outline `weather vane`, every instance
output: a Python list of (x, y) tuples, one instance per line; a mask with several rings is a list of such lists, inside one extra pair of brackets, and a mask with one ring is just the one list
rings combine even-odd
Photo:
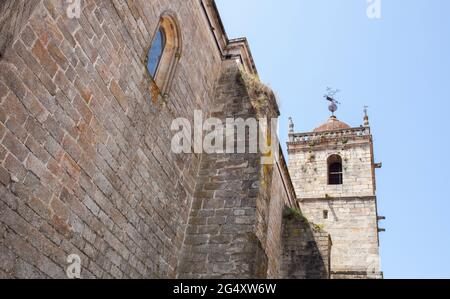
[(324, 96), (326, 100), (330, 102), (329, 107), (328, 107), (333, 116), (334, 116), (334, 113), (338, 110), (338, 106), (336, 106), (341, 104), (341, 103), (335, 99), (336, 94), (340, 92), (340, 90), (338, 89), (333, 89), (329, 87), (327, 87), (327, 94)]

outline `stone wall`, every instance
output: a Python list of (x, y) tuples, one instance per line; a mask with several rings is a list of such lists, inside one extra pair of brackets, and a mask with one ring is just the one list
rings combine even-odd
[[(310, 199), (299, 201), (302, 211), (309, 221), (323, 225), (325, 230), (331, 235), (333, 245), (331, 255), (332, 260), (331, 265), (331, 270), (336, 273), (355, 272), (375, 272), (377, 276), (380, 271), (379, 257), (378, 228), (376, 206), (376, 197), (366, 197), (364, 198), (324, 198)], [(326, 211), (328, 217), (324, 220), (324, 211)]]
[[(209, 109), (221, 62), (221, 58), (206, 18), (195, 0), (135, 0), (84, 0), (80, 19), (68, 19), (63, 1), (49, 0), (14, 1), (14, 5), (33, 2), (35, 9), (31, 16), (19, 18), (27, 22), (22, 26), (15, 26), (15, 13), (7, 13), (2, 20), (3, 28), (12, 34), (0, 63), (0, 277), (65, 277), (66, 256), (74, 253), (80, 255), (82, 262), (82, 277), (151, 278), (174, 278), (200, 161), (198, 155), (173, 155), (170, 150), (171, 135), (170, 124), (175, 117), (193, 118), (193, 108)], [(161, 14), (169, 9), (176, 14), (183, 36), (183, 51), (168, 99), (151, 102), (150, 97), (150, 83), (144, 60)], [(2, 0), (2, 10), (13, 2)]]
[(283, 252), (282, 243), (282, 234), (283, 212), (284, 208), (289, 202), (289, 194), (284, 180), (283, 173), (276, 168), (273, 173), (270, 202), (269, 205), (269, 215), (267, 223), (267, 230), (266, 249), (268, 257), (268, 278), (280, 278), (281, 268), (281, 257)]
[(6, 49), (10, 46), (14, 39), (22, 30), (28, 21), (39, 1), (19, 0), (4, 0), (0, 2), (0, 60), (3, 55)]
[[(260, 158), (258, 154), (205, 154), (201, 155), (201, 161), (194, 202), (190, 214), (186, 237), (178, 271), (178, 277), (183, 278), (254, 278), (258, 270), (255, 265), (261, 264), (257, 259), (258, 241), (255, 234), (256, 212), (256, 204), (259, 193), (260, 167)], [(234, 118), (238, 116), (244, 119), (255, 116), (255, 111), (251, 103), (237, 64), (234, 60), (223, 62), (221, 79), (217, 83), (216, 96), (212, 116), (224, 121), (228, 117)]]
[(284, 216), (282, 230), (282, 241), (283, 249), (281, 272), (281, 277), (292, 279), (330, 279), (330, 253), (332, 244), (329, 233), (319, 229), (315, 229), (304, 219), (292, 214), (286, 209)]
[[(285, 205), (291, 199), (281, 178), (286, 174), (281, 173), (275, 165), (266, 166), (261, 164), (261, 154), (203, 154), (197, 183), (194, 203), (191, 211), (184, 249), (179, 268), (179, 278), (255, 278), (278, 277), (280, 273), (282, 212)], [(225, 121), (226, 118), (240, 118), (244, 120), (257, 117), (257, 109), (253, 106), (252, 101), (238, 65), (235, 60), (223, 62), (223, 72), (217, 86), (216, 95), (212, 116)], [(247, 153), (248, 143), (252, 136), (246, 135)]]

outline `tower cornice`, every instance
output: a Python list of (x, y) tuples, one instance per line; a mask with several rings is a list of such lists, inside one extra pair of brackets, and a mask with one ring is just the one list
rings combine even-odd
[(311, 149), (312, 147), (329, 146), (334, 143), (336, 145), (343, 145), (347, 147), (356, 146), (361, 143), (372, 142), (372, 136), (370, 131), (370, 127), (359, 127), (357, 128), (351, 128), (343, 130), (327, 131), (319, 132), (297, 133), (293, 133), (289, 134), (289, 140), (290, 140), (287, 144), (289, 150), (306, 148), (307, 149)]

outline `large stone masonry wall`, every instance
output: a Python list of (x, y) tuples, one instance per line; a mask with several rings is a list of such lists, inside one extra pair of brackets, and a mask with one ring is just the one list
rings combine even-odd
[[(293, 188), (290, 184), (286, 165), (261, 165), (261, 154), (250, 154), (203, 154), (196, 191), (178, 274), (179, 278), (280, 278), (282, 253), (282, 216), (285, 205), (294, 200)], [(224, 61), (222, 77), (217, 84), (215, 108), (211, 116), (224, 120), (228, 118), (257, 118), (258, 114), (248, 90), (248, 82), (244, 81), (236, 61)], [(268, 115), (276, 114), (274, 107), (265, 110)], [(255, 137), (246, 135), (246, 144)], [(284, 163), (283, 159), (277, 163)]]
[[(191, 211), (183, 250), (178, 271), (178, 278), (248, 278), (265, 277), (267, 269), (267, 259), (255, 234), (255, 227), (257, 216), (256, 205), (260, 187), (260, 158), (258, 154), (209, 154), (204, 153), (201, 158), (201, 162), (194, 200)], [(212, 116), (221, 119), (240, 117), (244, 119), (255, 117), (256, 113), (251, 103), (235, 60), (223, 62), (223, 71), (216, 90), (216, 100)]]
[(35, 8), (39, 3), (39, 1), (21, 0), (2, 0), (0, 3), (0, 60), (3, 55), (5, 51), (11, 44), (14, 40), (14, 37), (18, 35), (22, 31), (23, 27), (27, 24), (28, 20)]
[(283, 173), (276, 167), (273, 172), (273, 176), (271, 184), (271, 189), (270, 200), (268, 208), (269, 215), (268, 216), (267, 227), (266, 250), (268, 258), (268, 278), (280, 278), (281, 268), (281, 257), (283, 252), (282, 243), (282, 234), (283, 212), (285, 207), (289, 202), (289, 195), (286, 189), (287, 187), (284, 180)]
[[(33, 0), (35, 10), (9, 40), (0, 64), (0, 277), (41, 278), (64, 278), (67, 255), (76, 253), (82, 258), (82, 278), (100, 277), (109, 278), (161, 278), (174, 277), (193, 193), (200, 158), (195, 155), (175, 155), (171, 153), (171, 121), (176, 117), (192, 118), (194, 108), (209, 110), (221, 60), (206, 19), (200, 10), (198, 1), (174, 0), (83, 0), (81, 19), (67, 19), (64, 1), (48, 0)], [(150, 100), (150, 83), (144, 60), (161, 14), (168, 9), (176, 13), (183, 38), (183, 51), (166, 104)]]
[(304, 219), (292, 214), (286, 209), (283, 216), (282, 237), (283, 254), (282, 256), (281, 277), (292, 279), (330, 279), (330, 256), (332, 245), (329, 233), (325, 231), (312, 227), (310, 223)]
[[(347, 273), (347, 278), (351, 278), (352, 273), (365, 273), (366, 278), (368, 274), (380, 275), (378, 232), (376, 201), (375, 197), (356, 198), (326, 198), (308, 199), (299, 202), (303, 213), (308, 220), (317, 224), (323, 225), (325, 231), (329, 232), (333, 244), (331, 252), (331, 265), (332, 277), (334, 277), (334, 273), (339, 274)], [(324, 220), (324, 211), (327, 211), (328, 218)]]

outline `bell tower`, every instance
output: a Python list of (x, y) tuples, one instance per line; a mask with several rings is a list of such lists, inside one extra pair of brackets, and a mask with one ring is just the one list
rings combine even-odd
[(381, 279), (383, 275), (380, 269), (379, 246), (379, 230), (378, 221), (384, 219), (378, 216), (376, 192), (375, 169), (382, 166), (374, 162), (373, 141), (366, 107), (365, 109), (364, 124), (359, 127), (352, 127), (341, 121), (334, 115), (337, 109), (337, 102), (332, 97), (328, 97), (332, 114), (328, 121), (318, 127), (314, 131), (306, 133), (295, 133), (292, 118), (289, 123), (289, 139), (288, 143), (289, 169), (301, 209), (305, 218), (312, 223), (322, 228), (330, 234), (332, 242), (331, 257), (331, 277), (338, 279), (351, 279), (368, 278)]

